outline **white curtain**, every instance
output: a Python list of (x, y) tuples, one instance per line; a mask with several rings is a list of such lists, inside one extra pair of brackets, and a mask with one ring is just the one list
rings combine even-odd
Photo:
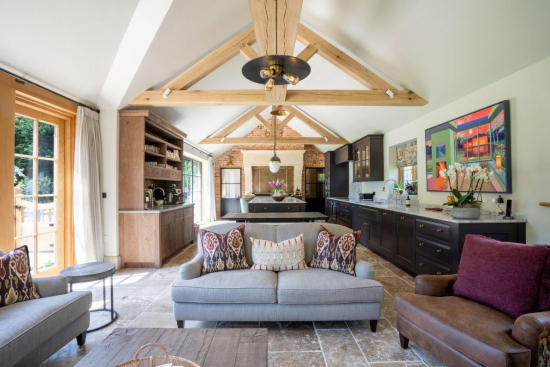
[(204, 187), (205, 191), (203, 194), (204, 205), (203, 216), (202, 220), (208, 222), (212, 221), (216, 221), (215, 191), (215, 169), (213, 159), (212, 157), (208, 157), (207, 166), (204, 173), (205, 177), (204, 178), (205, 182)]
[(104, 257), (103, 231), (101, 205), (101, 179), (102, 172), (101, 143), (99, 119), (99, 114), (91, 109), (79, 106), (77, 113), (77, 123), (75, 147), (74, 178), (74, 223), (76, 260), (78, 264), (89, 262), (103, 261)]

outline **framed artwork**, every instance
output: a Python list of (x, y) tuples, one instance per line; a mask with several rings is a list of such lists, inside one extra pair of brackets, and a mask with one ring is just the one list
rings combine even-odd
[[(494, 179), (492, 183), (483, 185), (482, 193), (512, 193), (511, 162), (510, 111), (509, 101), (505, 100), (436, 126), (426, 130), (425, 136), (426, 146), (426, 163), (427, 185), (428, 191), (449, 191), (448, 182), (440, 175), (440, 171), (457, 162), (466, 165), (477, 163), (490, 172), (494, 172)], [(460, 179), (461, 191), (468, 191), (469, 181)], [(453, 188), (455, 183), (453, 179)]]

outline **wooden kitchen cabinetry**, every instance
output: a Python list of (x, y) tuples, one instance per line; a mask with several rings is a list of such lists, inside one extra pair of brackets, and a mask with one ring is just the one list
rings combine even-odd
[(353, 182), (374, 181), (384, 181), (383, 142), (383, 135), (368, 135), (363, 138), (353, 143)]
[[(119, 247), (123, 267), (148, 267), (161, 268), (163, 261), (185, 246), (193, 241), (193, 216), (194, 204), (166, 207), (159, 210), (145, 210), (145, 189), (147, 185), (163, 188), (166, 194), (170, 185), (175, 184), (177, 188), (183, 189), (183, 151), (186, 134), (154, 114), (146, 110), (121, 110), (119, 114)], [(157, 147), (153, 150), (145, 149), (145, 145)], [(156, 162), (156, 166), (147, 163)]]

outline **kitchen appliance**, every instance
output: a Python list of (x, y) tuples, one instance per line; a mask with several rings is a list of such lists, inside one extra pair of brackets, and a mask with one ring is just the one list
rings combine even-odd
[(183, 202), (183, 197), (181, 189), (178, 188), (176, 184), (173, 184), (169, 186), (168, 200), (168, 204), (176, 205), (178, 204), (182, 204)]
[(153, 191), (151, 187), (149, 187), (144, 190), (145, 191), (144, 198), (144, 208), (147, 209), (152, 208), (153, 206)]
[(515, 218), (511, 215), (512, 213), (512, 200), (507, 200), (506, 203), (506, 212), (504, 217), (502, 218), (510, 220)]
[(373, 193), (360, 193), (359, 195), (359, 199), (362, 201), (374, 201), (375, 192), (371, 192)]

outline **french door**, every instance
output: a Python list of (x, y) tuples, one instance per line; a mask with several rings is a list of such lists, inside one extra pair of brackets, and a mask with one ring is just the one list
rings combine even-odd
[(65, 233), (64, 229), (65, 181), (64, 175), (65, 169), (65, 120), (47, 113), (17, 105), (15, 112), (14, 189), (14, 205), (15, 247), (26, 245), (29, 250), (32, 274), (47, 276), (58, 274), (65, 264)]

